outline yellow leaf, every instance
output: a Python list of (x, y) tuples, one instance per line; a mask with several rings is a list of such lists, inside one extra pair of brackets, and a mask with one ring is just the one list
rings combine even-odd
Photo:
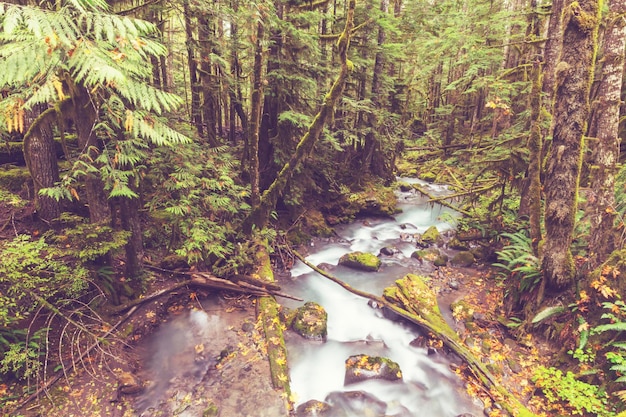
[(132, 111), (128, 110), (126, 110), (126, 118), (124, 123), (124, 127), (126, 131), (127, 132), (131, 132), (133, 128), (134, 123), (134, 119)]
[(60, 100), (64, 100), (66, 97), (63, 91), (63, 85), (61, 81), (57, 79), (54, 79), (52, 82), (53, 86), (55, 89)]

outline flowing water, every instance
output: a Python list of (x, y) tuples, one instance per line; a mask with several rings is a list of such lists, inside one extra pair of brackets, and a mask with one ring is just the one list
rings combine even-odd
[[(287, 343), (291, 373), (291, 386), (299, 404), (312, 399), (323, 401), (333, 392), (364, 391), (387, 403), (386, 416), (402, 416), (454, 417), (465, 413), (478, 415), (483, 412), (463, 393), (461, 380), (449, 369), (449, 362), (442, 354), (428, 355), (426, 348), (412, 346), (411, 342), (419, 336), (417, 329), (409, 323), (392, 321), (383, 317), (381, 310), (370, 307), (367, 299), (352, 294), (298, 262), (293, 268), (289, 282), (280, 281), (286, 292), (320, 304), (328, 312), (328, 337), (325, 343), (306, 340), (292, 333), (287, 333)], [(428, 204), (425, 199), (413, 192), (398, 192), (399, 206), (404, 211), (393, 218), (373, 218), (336, 228), (340, 238), (316, 244), (311, 249), (307, 260), (314, 264), (330, 264), (331, 273), (354, 287), (380, 296), (384, 288), (409, 272), (426, 273), (431, 272), (409, 256), (417, 247), (411, 238), (413, 234), (423, 232), (432, 225), (436, 225), (440, 232), (451, 228), (450, 224), (442, 220), (453, 218), (442, 206)], [(345, 360), (355, 353), (386, 357), (398, 363), (403, 373), (403, 381), (372, 380), (344, 386)], [(355, 251), (378, 253), (382, 247), (395, 247), (399, 251), (392, 257), (382, 256), (383, 264), (378, 273), (366, 273), (335, 265), (343, 254)], [(447, 192), (443, 187), (423, 184), (434, 194)], [(344, 411), (341, 415), (362, 416), (359, 412)], [(280, 301), (292, 308), (302, 303)]]
[[(461, 380), (449, 369), (449, 363), (443, 354), (428, 355), (426, 349), (410, 345), (420, 334), (411, 323), (393, 321), (383, 317), (382, 310), (369, 307), (367, 299), (356, 296), (309, 269), (299, 262), (291, 271), (291, 276), (280, 281), (283, 291), (323, 305), (328, 314), (328, 337), (325, 343), (305, 340), (292, 332), (285, 332), (289, 358), (291, 386), (297, 398), (296, 405), (313, 399), (321, 401), (340, 392), (364, 391), (385, 403), (387, 416), (410, 417), (453, 417), (466, 413), (481, 415), (482, 409), (473, 404), (463, 392)], [(259, 384), (270, 382), (253, 375), (242, 359), (241, 369), (225, 368), (215, 373), (216, 358), (225, 345), (236, 345), (234, 323), (244, 319), (229, 315), (228, 319), (210, 311), (220, 311), (213, 298), (205, 303), (204, 310), (182, 314), (160, 328), (150, 339), (145, 357), (147, 379), (153, 383), (138, 399), (137, 406), (141, 416), (162, 415), (199, 416), (206, 412), (208, 404), (197, 404), (202, 399), (228, 395), (227, 403), (220, 405), (220, 415), (224, 417), (275, 417), (281, 415), (282, 401), (272, 403), (268, 395), (255, 401), (253, 393), (272, 392), (271, 388)], [(440, 232), (450, 229), (451, 214), (440, 206), (428, 204), (425, 199), (413, 192), (398, 192), (399, 206), (403, 211), (393, 218), (371, 218), (338, 227), (337, 232), (341, 238), (317, 242), (310, 248), (308, 260), (315, 264), (328, 263), (332, 273), (354, 287), (380, 296), (384, 288), (409, 272), (428, 274), (433, 266), (423, 266), (409, 256), (416, 248), (413, 234), (424, 232), (430, 225), (436, 225)], [(345, 360), (355, 353), (386, 357), (400, 364), (404, 379), (395, 382), (372, 380), (344, 386)], [(378, 253), (384, 246), (397, 248), (395, 256), (382, 257), (383, 265), (377, 273), (364, 273), (336, 265), (341, 255), (354, 251)], [(379, 416), (370, 410), (355, 412), (345, 409), (334, 415), (345, 417)], [(423, 184), (433, 194), (446, 193), (445, 187)], [(280, 298), (280, 303), (294, 309), (303, 303)], [(218, 374), (224, 376), (220, 380), (211, 382)], [(233, 361), (229, 366), (233, 367), (239, 362)]]

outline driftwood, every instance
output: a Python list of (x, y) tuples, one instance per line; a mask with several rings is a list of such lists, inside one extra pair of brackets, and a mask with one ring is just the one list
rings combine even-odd
[[(458, 355), (466, 364), (476, 378), (483, 386), (490, 397), (501, 405), (508, 412), (513, 416), (528, 417), (537, 417), (531, 412), (516, 398), (512, 394), (499, 384), (493, 375), (479, 359), (475, 357), (469, 349), (465, 346), (453, 330), (446, 325), (443, 329), (441, 324), (416, 311), (411, 311), (410, 306), (400, 306), (384, 298), (354, 288), (336, 277), (308, 262), (301, 254), (292, 250), (293, 254), (306, 265), (321, 275), (336, 283), (349, 292), (371, 300), (387, 308), (407, 320), (417, 325), (424, 330), (437, 336), (447, 347)], [(399, 298), (404, 298), (401, 294)]]

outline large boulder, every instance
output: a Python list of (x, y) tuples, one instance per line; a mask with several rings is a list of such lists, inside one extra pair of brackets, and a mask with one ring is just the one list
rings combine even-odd
[(344, 381), (345, 385), (372, 379), (381, 379), (391, 381), (402, 380), (402, 373), (398, 364), (387, 358), (381, 357), (375, 357), (362, 354), (350, 356), (345, 363), (346, 369)]
[(314, 302), (308, 302), (297, 309), (292, 324), (292, 329), (297, 333), (303, 337), (314, 340), (325, 341), (327, 334), (327, 314), (323, 307)]
[(381, 264), (381, 260), (375, 255), (371, 253), (366, 253), (357, 251), (343, 255), (339, 260), (339, 264), (355, 269), (364, 271), (373, 272), (378, 271)]
[(348, 417), (357, 416), (380, 417), (386, 417), (387, 404), (373, 395), (363, 391), (348, 391), (344, 392), (338, 391), (329, 393), (325, 401), (332, 406), (333, 413), (332, 417)]

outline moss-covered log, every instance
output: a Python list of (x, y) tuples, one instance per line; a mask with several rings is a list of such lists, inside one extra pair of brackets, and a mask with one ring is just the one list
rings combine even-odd
[[(263, 296), (258, 298), (258, 308), (259, 320), (261, 321), (267, 345), (268, 356), (273, 386), (282, 392), (287, 409), (292, 411), (293, 405), (289, 380), (289, 370), (287, 362), (287, 352), (283, 335), (284, 326), (279, 317), (280, 310), (280, 306), (272, 296)], [(259, 244), (256, 256), (257, 274), (261, 280), (271, 283), (275, 281), (270, 261), (268, 249), (266, 244)]]
[(411, 274), (395, 282), (395, 287), (386, 288), (384, 298), (354, 288), (325, 271), (318, 268), (309, 262), (299, 252), (293, 251), (295, 256), (312, 269), (327, 278), (354, 294), (370, 299), (387, 308), (409, 321), (440, 338), (445, 345), (463, 359), (474, 376), (480, 382), (492, 399), (500, 405), (513, 416), (526, 417), (532, 417), (537, 416), (530, 411), (516, 398), (499, 383), (487, 368), (462, 342), (456, 333), (447, 325), (438, 308), (435, 295), (420, 278)]

